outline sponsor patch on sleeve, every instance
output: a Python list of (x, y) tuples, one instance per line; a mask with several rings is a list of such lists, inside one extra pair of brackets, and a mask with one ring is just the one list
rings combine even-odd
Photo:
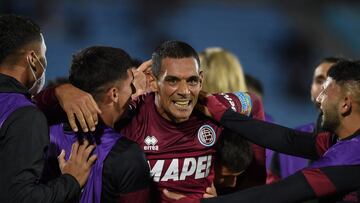
[(240, 113), (248, 116), (251, 114), (252, 107), (252, 103), (251, 98), (249, 94), (245, 92), (237, 92), (235, 93), (234, 93), (239, 100), (241, 105), (241, 109)]

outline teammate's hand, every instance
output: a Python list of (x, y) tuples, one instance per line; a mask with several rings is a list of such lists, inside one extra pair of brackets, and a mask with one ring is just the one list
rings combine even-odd
[(195, 109), (199, 111), (205, 115), (209, 117), (213, 117), (212, 116), (209, 110), (208, 111), (207, 103), (208, 97), (212, 95), (202, 90), (199, 93), (198, 100), (197, 105), (196, 103)]
[(216, 189), (214, 185), (214, 183), (212, 183), (211, 187), (207, 187), (205, 193), (203, 194), (203, 198), (210, 198), (217, 197), (217, 194)]
[(165, 196), (166, 197), (172, 200), (179, 200), (186, 197), (186, 196), (182, 194), (169, 191), (166, 189), (165, 190), (164, 188), (163, 193)]
[(76, 124), (76, 119), (79, 121), (80, 125), (84, 132), (88, 132), (90, 128), (90, 130), (95, 132), (95, 127), (98, 122), (98, 115), (101, 111), (93, 98), (90, 94), (79, 89), (70, 84), (64, 84), (55, 88), (55, 94), (61, 106), (66, 113), (71, 127), (76, 133), (78, 131), (78, 127)]
[(71, 153), (68, 160), (66, 162), (65, 157), (65, 152), (66, 151), (62, 150), (58, 158), (60, 170), (61, 170), (62, 174), (69, 174), (73, 176), (77, 181), (79, 183), (80, 187), (83, 187), (87, 180), (92, 166), (97, 158), (97, 156), (95, 155), (90, 156), (91, 153), (95, 147), (95, 145), (89, 145), (89, 143), (86, 139), (81, 146), (78, 141), (73, 144), (72, 146)]
[(151, 70), (152, 60), (148, 60), (143, 63), (137, 68), (132, 69), (132, 71), (134, 78), (133, 85), (135, 86), (136, 90), (136, 92), (132, 95), (132, 99), (134, 99), (140, 95), (144, 94), (148, 92), (149, 92), (150, 87), (149, 80), (149, 75), (151, 75)]
[(197, 104), (195, 107), (197, 110), (201, 112), (205, 115), (214, 119), (218, 121), (220, 121), (220, 120), (222, 116), (228, 109), (223, 103), (221, 103), (216, 96), (216, 95), (209, 94), (205, 92), (201, 91), (200, 91)]

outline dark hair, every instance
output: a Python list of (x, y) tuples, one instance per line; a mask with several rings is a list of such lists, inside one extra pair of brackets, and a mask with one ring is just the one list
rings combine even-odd
[(334, 64), (342, 60), (345, 60), (345, 58), (341, 57), (326, 57), (324, 58), (323, 58), (319, 61), (315, 67), (317, 67), (322, 64), (325, 63), (332, 63)]
[(239, 135), (236, 134), (229, 130), (225, 129), (222, 133), (221, 137), (218, 142), (216, 148), (217, 149), (216, 154), (216, 158), (222, 165), (226, 167), (233, 172), (239, 172), (245, 170), (249, 165), (253, 158), (253, 154), (249, 142)]
[(328, 76), (335, 80), (337, 82), (342, 82), (353, 81), (360, 82), (360, 62), (358, 61), (347, 60), (343, 59), (338, 62), (331, 67), (328, 72)]
[(0, 64), (3, 63), (6, 58), (10, 55), (14, 54), (16, 50), (34, 41), (41, 41), (41, 31), (39, 25), (37, 24), (29, 18), (20, 16), (12, 15), (2, 15), (0, 18)]
[(250, 75), (246, 74), (245, 75), (245, 79), (246, 85), (248, 88), (252, 88), (258, 92), (259, 94), (263, 95), (264, 93), (263, 87), (260, 81), (254, 77)]
[(127, 78), (127, 70), (132, 67), (132, 61), (129, 55), (123, 50), (119, 48), (108, 47), (100, 46), (93, 46), (84, 49), (77, 53), (73, 55), (69, 78), (70, 83), (79, 88), (93, 95), (97, 100), (98, 93), (101, 93), (107, 85), (119, 80)]
[(182, 58), (192, 57), (197, 60), (196, 61), (199, 68), (200, 68), (200, 62), (199, 57), (196, 51), (191, 46), (186, 43), (179, 41), (166, 41), (156, 48), (152, 55), (152, 68), (153, 74), (157, 77), (160, 75), (161, 71), (161, 63), (163, 59), (168, 57), (171, 58), (181, 59)]

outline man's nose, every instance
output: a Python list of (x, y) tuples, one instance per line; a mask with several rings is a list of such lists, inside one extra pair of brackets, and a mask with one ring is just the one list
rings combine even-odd
[(180, 81), (178, 89), (178, 93), (181, 94), (185, 94), (183, 95), (187, 94), (190, 94), (190, 91), (188, 85), (186, 81)]

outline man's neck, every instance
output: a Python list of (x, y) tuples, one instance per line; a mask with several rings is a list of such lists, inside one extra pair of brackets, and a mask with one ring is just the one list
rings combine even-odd
[(351, 136), (359, 130), (360, 126), (359, 127), (360, 119), (360, 115), (356, 114), (352, 115), (349, 115), (349, 117), (344, 118), (337, 130), (335, 132), (340, 139), (344, 139), (350, 136)]
[(6, 75), (15, 79), (19, 82), (24, 86), (26, 86), (26, 80), (27, 82), (26, 74), (22, 71), (18, 71), (21, 70), (21, 67), (17, 66), (14, 66), (10, 68), (6, 66), (0, 66), (0, 73)]
[(98, 103), (99, 107), (102, 112), (100, 115), (101, 118), (104, 124), (109, 127), (114, 128), (115, 121), (114, 120), (114, 115), (111, 113), (109, 112), (112, 112), (111, 109), (106, 108), (108, 107), (105, 107)]

